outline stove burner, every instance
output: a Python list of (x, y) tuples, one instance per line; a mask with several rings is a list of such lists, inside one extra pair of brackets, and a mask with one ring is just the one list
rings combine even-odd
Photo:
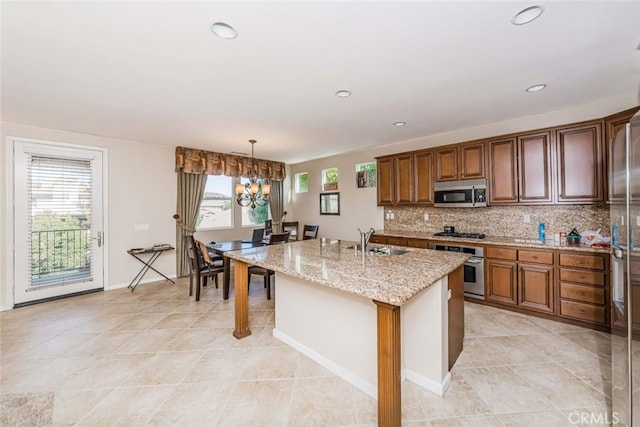
[(465, 238), (472, 239), (484, 239), (485, 235), (482, 233), (465, 233), (455, 232), (451, 233), (447, 232), (439, 232), (434, 234), (434, 236), (443, 237)]

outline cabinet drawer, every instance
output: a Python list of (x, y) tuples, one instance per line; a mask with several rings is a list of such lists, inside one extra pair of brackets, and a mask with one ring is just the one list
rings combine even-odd
[(543, 252), (523, 250), (518, 250), (518, 260), (526, 262), (535, 263), (547, 264), (552, 265), (553, 263), (553, 252)]
[(428, 240), (420, 239), (407, 239), (407, 246), (417, 248), (424, 248), (424, 249), (428, 248), (428, 244), (429, 244)]
[(393, 237), (387, 237), (386, 240), (386, 244), (391, 245), (403, 246), (407, 246), (407, 238)]
[(486, 258), (493, 258), (507, 260), (517, 260), (517, 249), (501, 248), (491, 247), (487, 247), (486, 252)]
[(387, 242), (387, 238), (383, 236), (376, 235), (372, 235), (369, 242), (371, 243), (386, 244)]
[(589, 303), (604, 304), (605, 302), (604, 287), (598, 287), (600, 288), (579, 285), (568, 283), (560, 283), (560, 297)]
[(560, 280), (563, 281), (575, 282), (583, 284), (587, 284), (599, 286), (604, 286), (604, 273), (600, 272), (584, 270), (575, 270), (571, 269), (561, 268), (560, 271)]
[(562, 316), (573, 318), (590, 322), (604, 324), (606, 319), (605, 308), (603, 307), (586, 304), (564, 300), (561, 300), (561, 304), (560, 311)]
[(604, 257), (600, 255), (591, 255), (573, 254), (561, 253), (559, 257), (559, 265), (562, 266), (576, 267), (583, 268), (599, 270), (604, 270), (605, 264)]

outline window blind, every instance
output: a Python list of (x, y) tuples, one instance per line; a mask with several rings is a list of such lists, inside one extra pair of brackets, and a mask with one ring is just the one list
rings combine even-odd
[(91, 160), (74, 159), (28, 154), (28, 220), (31, 260), (29, 269), (30, 287), (48, 286), (90, 280), (92, 276), (91, 218), (93, 198)]

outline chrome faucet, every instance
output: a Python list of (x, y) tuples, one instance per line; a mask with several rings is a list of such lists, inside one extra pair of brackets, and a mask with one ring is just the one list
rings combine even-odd
[(367, 249), (371, 235), (375, 234), (375, 230), (371, 227), (369, 231), (365, 232), (361, 231), (359, 228), (357, 229), (360, 234), (360, 247), (363, 252), (363, 253), (367, 251)]

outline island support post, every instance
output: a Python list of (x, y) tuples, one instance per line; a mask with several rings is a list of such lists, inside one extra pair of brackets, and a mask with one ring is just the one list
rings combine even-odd
[(377, 329), (378, 391), (378, 425), (386, 427), (401, 426), (401, 332), (400, 307), (374, 300), (373, 301), (377, 306)]
[(232, 335), (238, 339), (241, 339), (251, 335), (248, 319), (248, 287), (247, 285), (249, 277), (248, 272), (248, 264), (242, 261), (234, 260), (234, 281), (235, 303), (235, 329)]

